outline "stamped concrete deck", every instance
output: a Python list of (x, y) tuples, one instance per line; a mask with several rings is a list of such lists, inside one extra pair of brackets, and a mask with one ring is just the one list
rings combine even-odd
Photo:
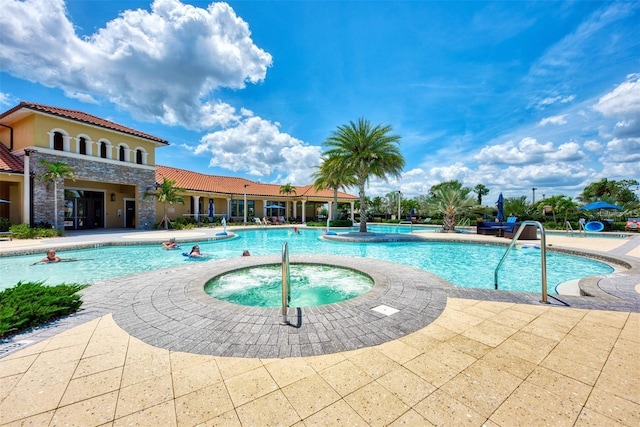
[[(98, 283), (85, 290), (84, 311), (1, 344), (0, 357), (0, 425), (220, 425), (243, 426), (293, 425), (627, 425), (640, 425), (640, 369), (639, 239), (587, 239), (548, 235), (548, 242), (555, 247), (592, 251), (603, 256), (616, 255), (635, 268), (585, 282), (597, 291), (595, 297), (557, 296), (544, 305), (538, 303), (539, 295), (455, 288), (435, 276), (398, 264), (347, 257), (325, 257), (324, 261), (364, 270), (376, 280), (374, 292), (349, 302), (315, 309), (291, 310), (289, 326), (280, 326), (278, 310), (241, 308), (204, 297), (200, 284), (208, 277), (239, 266), (273, 262), (269, 257), (252, 257), (164, 270)], [(0, 252), (80, 245), (112, 240), (141, 241), (167, 238), (166, 232), (122, 233), (94, 235), (84, 234), (54, 242), (0, 242)], [(199, 239), (210, 230), (172, 233), (181, 239)], [(489, 236), (447, 236), (451, 238), (498, 240)], [(391, 315), (371, 310), (381, 306), (399, 310)]]

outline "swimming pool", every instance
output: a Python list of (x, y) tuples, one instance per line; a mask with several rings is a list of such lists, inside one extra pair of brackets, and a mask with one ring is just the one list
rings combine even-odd
[[(252, 255), (271, 255), (280, 254), (283, 242), (288, 241), (290, 254), (312, 254), (317, 253), (379, 259), (404, 264), (428, 271), (445, 279), (458, 286), (493, 289), (494, 270), (505, 251), (505, 246), (425, 241), (421, 242), (355, 243), (321, 240), (322, 229), (301, 229), (298, 235), (290, 229), (254, 229), (237, 231), (237, 238), (225, 240), (198, 242), (203, 253), (211, 256), (206, 261), (194, 261), (182, 255), (183, 250), (164, 251), (160, 245), (110, 246), (72, 251), (58, 251), (61, 258), (77, 258), (76, 262), (30, 265), (42, 258), (43, 254), (0, 258), (0, 290), (13, 286), (19, 281), (43, 280), (46, 284), (71, 283), (89, 283), (122, 276), (174, 266), (187, 265), (194, 262), (206, 263), (221, 259), (240, 257), (244, 249), (249, 249)], [(540, 251), (513, 250), (503, 265), (499, 275), (500, 289), (507, 290), (540, 292)], [(608, 265), (595, 260), (553, 252), (547, 252), (547, 279), (550, 292), (559, 283), (588, 276), (611, 273), (613, 269)], [(183, 249), (190, 248), (193, 243), (183, 244)]]

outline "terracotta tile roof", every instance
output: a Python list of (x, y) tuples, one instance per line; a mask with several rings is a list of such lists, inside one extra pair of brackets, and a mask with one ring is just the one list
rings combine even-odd
[(118, 124), (80, 111), (33, 103), (24, 102), (0, 115), (0, 119), (9, 115), (22, 109), (27, 109), (53, 115), (104, 128), (127, 134), (146, 139), (162, 144), (169, 145), (168, 141), (155, 136), (138, 131)]
[[(294, 186), (296, 190), (296, 194), (286, 195), (279, 192), (281, 186), (276, 184), (268, 184), (260, 183), (242, 178), (213, 175), (209, 175), (161, 165), (157, 165), (156, 170), (156, 182), (161, 183), (164, 177), (170, 180), (176, 181), (176, 186), (192, 191), (208, 192), (222, 194), (244, 194), (245, 186), (248, 195), (267, 197), (287, 198), (302, 197), (320, 197), (328, 199), (333, 199), (333, 191), (329, 190), (315, 191), (312, 185), (298, 186)], [(357, 197), (339, 191), (338, 195), (340, 199), (357, 199)]]
[(0, 172), (13, 172), (24, 173), (24, 164), (20, 158), (12, 154), (8, 148), (4, 144), (0, 144)]

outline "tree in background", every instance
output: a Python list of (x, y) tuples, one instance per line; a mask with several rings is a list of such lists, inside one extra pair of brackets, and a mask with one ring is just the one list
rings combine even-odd
[(473, 197), (469, 197), (471, 189), (467, 187), (463, 187), (458, 181), (451, 181), (439, 184), (431, 188), (431, 192), (432, 196), (428, 205), (444, 215), (443, 224), (443, 232), (455, 232), (456, 216), (464, 213), (469, 208), (476, 205), (476, 201)]
[(177, 181), (168, 179), (165, 176), (161, 185), (157, 188), (155, 192), (148, 192), (144, 194), (143, 198), (151, 197), (155, 198), (158, 202), (163, 203), (164, 211), (164, 216), (160, 224), (164, 223), (164, 229), (167, 230), (170, 222), (168, 218), (168, 205), (175, 203), (179, 203), (184, 204), (184, 201), (182, 197), (179, 193), (183, 193), (185, 191), (183, 188), (175, 187)]
[(468, 187), (463, 187), (463, 184), (457, 180), (452, 180), (450, 181), (446, 181), (435, 185), (430, 188), (429, 193), (429, 197), (433, 197), (438, 190), (443, 187), (455, 189), (462, 190), (468, 195), (472, 190)]
[(522, 218), (530, 215), (532, 210), (531, 205), (527, 201), (527, 196), (521, 196), (519, 197), (508, 197), (504, 199), (504, 211), (505, 215), (510, 216), (514, 216)]
[(617, 181), (604, 178), (599, 181), (587, 185), (577, 199), (584, 203), (588, 203), (600, 200), (606, 201), (611, 203), (623, 205), (624, 204), (638, 202), (638, 197), (631, 188), (639, 185), (638, 181), (634, 179), (630, 180), (623, 180)]
[(367, 209), (365, 188), (371, 176), (386, 179), (388, 175), (399, 177), (405, 164), (404, 159), (399, 150), (400, 137), (396, 135), (391, 135), (391, 126), (376, 125), (374, 128), (368, 120), (361, 118), (356, 122), (351, 122), (347, 125), (339, 126), (324, 143), (330, 149), (324, 153), (324, 157), (336, 162), (335, 166), (340, 174), (340, 181), (345, 182), (349, 179), (355, 179), (359, 190), (360, 208), (360, 232), (367, 232)]
[(329, 189), (333, 190), (334, 200), (334, 209), (331, 210), (333, 220), (337, 219), (338, 191), (340, 189), (346, 190), (357, 183), (352, 176), (343, 176), (337, 165), (337, 162), (333, 159), (323, 157), (321, 165), (317, 169), (312, 175), (314, 179), (313, 188), (317, 190)]
[(376, 215), (380, 215), (386, 213), (384, 210), (385, 208), (386, 203), (386, 199), (382, 197), (378, 196), (377, 196), (370, 200), (372, 201), (369, 204), (369, 205), (372, 211), (372, 214)]
[(553, 218), (554, 224), (557, 225), (557, 214), (564, 214), (564, 222), (566, 222), (568, 213), (577, 210), (578, 204), (568, 197), (563, 195), (554, 195), (541, 200), (541, 204), (545, 206), (550, 206)]
[(73, 169), (64, 162), (49, 162), (44, 159), (40, 159), (40, 164), (47, 168), (39, 177), (45, 182), (52, 182), (54, 187), (54, 228), (58, 230), (58, 208), (57, 185), (58, 181), (66, 179), (71, 179), (75, 182), (75, 175)]
[(296, 189), (292, 184), (288, 183), (285, 184), (280, 186), (279, 190), (279, 194), (291, 195), (292, 194), (297, 194)]
[(473, 188), (473, 192), (477, 194), (477, 203), (478, 205), (482, 205), (482, 197), (490, 192), (489, 188), (482, 184), (478, 184)]

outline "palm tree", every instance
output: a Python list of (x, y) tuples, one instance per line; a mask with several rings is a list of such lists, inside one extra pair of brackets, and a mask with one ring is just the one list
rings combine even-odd
[(522, 217), (529, 216), (531, 213), (532, 209), (531, 205), (527, 201), (527, 196), (521, 196), (519, 197), (508, 197), (504, 199), (504, 211), (505, 215), (510, 216)]
[(289, 183), (282, 185), (281, 186), (279, 190), (279, 193), (282, 194), (290, 195), (291, 194), (297, 194), (296, 192), (296, 188)]
[(167, 204), (179, 203), (183, 204), (184, 200), (179, 193), (184, 192), (184, 188), (175, 187), (176, 180), (170, 180), (163, 176), (163, 183), (157, 188), (155, 192), (149, 192), (144, 194), (144, 198), (151, 197), (156, 198), (158, 202), (163, 203), (164, 211), (164, 216), (162, 221), (164, 224), (164, 229), (168, 231), (169, 221), (167, 214), (168, 208)]
[(477, 194), (477, 203), (478, 205), (482, 205), (482, 198), (483, 196), (488, 194), (490, 190), (485, 185), (481, 184), (478, 184), (474, 187), (473, 192)]
[(390, 135), (391, 126), (376, 125), (374, 128), (368, 120), (360, 118), (357, 123), (351, 122), (347, 125), (339, 126), (337, 130), (333, 132), (325, 142), (330, 149), (323, 155), (334, 163), (336, 170), (340, 177), (339, 181), (345, 182), (349, 179), (355, 179), (359, 189), (360, 209), (360, 232), (366, 232), (367, 211), (365, 187), (371, 177), (386, 178), (388, 174), (398, 178), (405, 163), (398, 146), (401, 137), (394, 135)]
[(476, 200), (472, 197), (468, 197), (470, 190), (469, 188), (463, 188), (454, 185), (450, 186), (438, 186), (434, 191), (432, 188), (432, 197), (429, 203), (429, 207), (433, 208), (444, 215), (443, 224), (443, 232), (455, 232), (456, 216), (463, 213), (466, 209), (476, 204)]
[(321, 165), (317, 169), (312, 175), (314, 179), (313, 186), (315, 190), (331, 189), (333, 190), (334, 204), (334, 209), (331, 209), (332, 216), (331, 220), (337, 219), (338, 190), (342, 189), (346, 191), (347, 188), (356, 184), (357, 183), (354, 177), (348, 176), (341, 176), (340, 171), (337, 166), (337, 162), (334, 159), (323, 157)]
[(44, 159), (40, 159), (40, 163), (48, 169), (39, 176), (45, 182), (53, 182), (54, 188), (54, 225), (55, 229), (58, 229), (58, 197), (57, 184), (59, 180), (68, 179), (75, 181), (75, 175), (73, 169), (64, 162), (56, 162), (52, 163), (47, 161)]

